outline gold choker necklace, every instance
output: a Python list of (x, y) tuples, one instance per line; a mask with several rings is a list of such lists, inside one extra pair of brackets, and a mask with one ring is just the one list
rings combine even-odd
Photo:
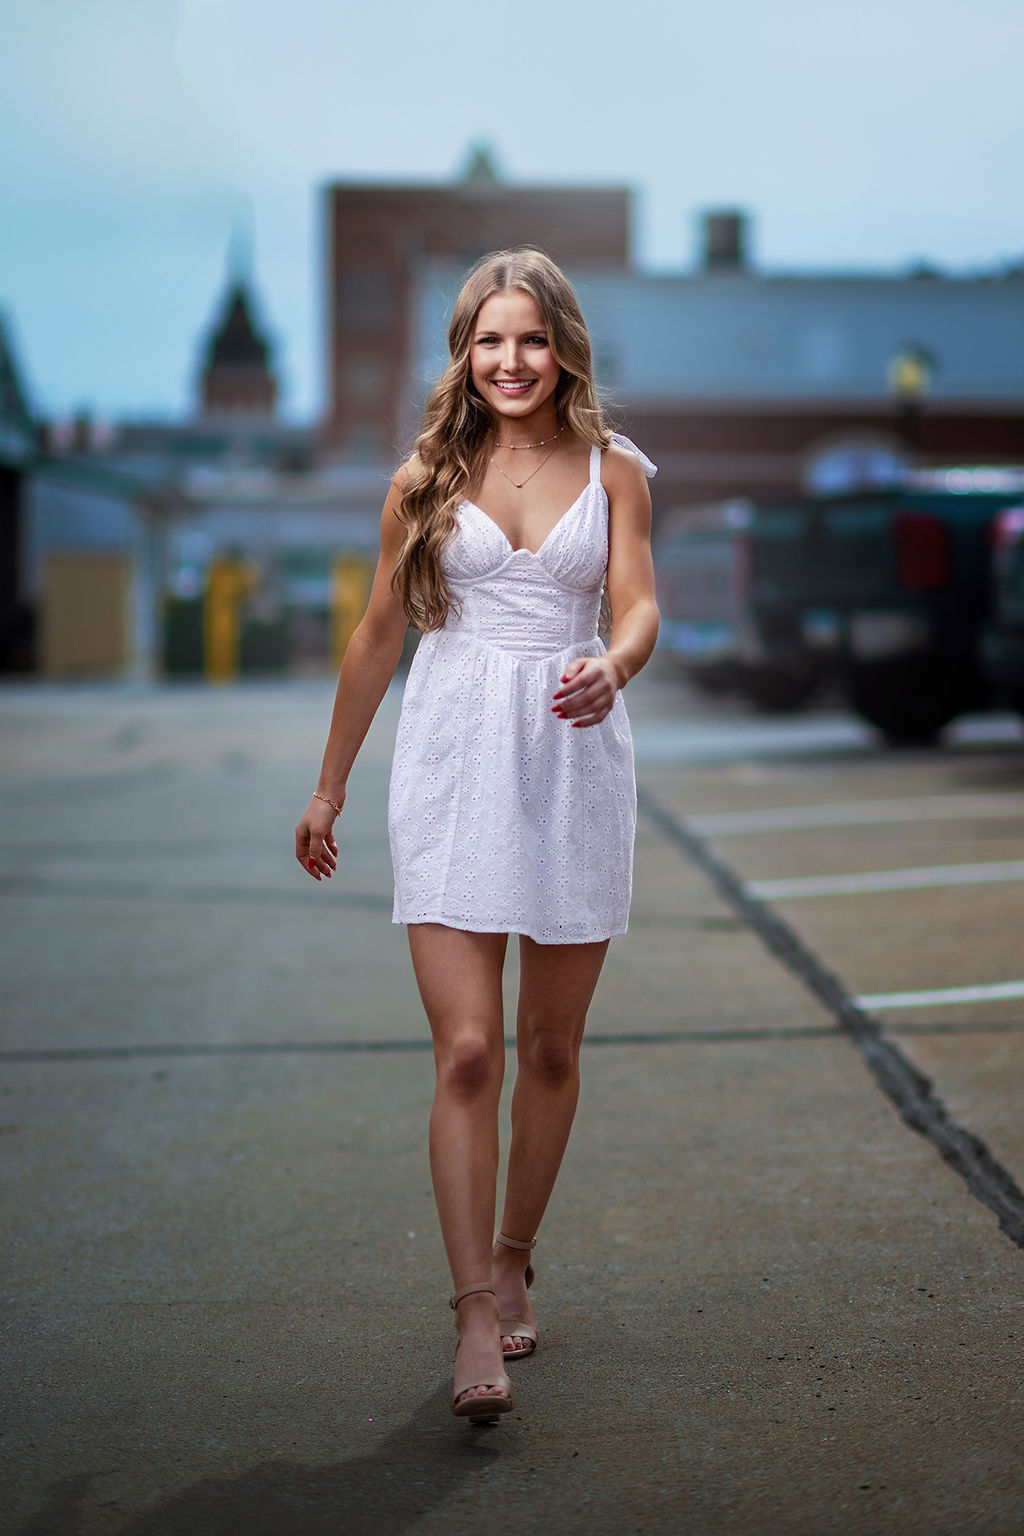
[(554, 442), (564, 432), (564, 427), (560, 427), (558, 431), (551, 438), (545, 439), (535, 443), (515, 444), (509, 443), (501, 443), (495, 440), (495, 448), (507, 448), (513, 451), (525, 449), (530, 449), (545, 446), (549, 443)]

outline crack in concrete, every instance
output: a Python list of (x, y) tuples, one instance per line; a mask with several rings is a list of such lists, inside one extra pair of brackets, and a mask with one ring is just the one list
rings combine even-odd
[(758, 935), (768, 950), (796, 975), (833, 1016), (839, 1029), (854, 1042), (882, 1089), (907, 1125), (933, 1144), (943, 1160), (960, 1175), (973, 1195), (997, 1217), (1001, 1230), (1017, 1246), (1024, 1249), (1024, 1192), (978, 1136), (952, 1119), (930, 1082), (886, 1035), (881, 1020), (856, 1003), (837, 976), (825, 966), (790, 925), (764, 901), (753, 895), (731, 866), (717, 856), (707, 842), (642, 788), (638, 788), (638, 806), (647, 819), (710, 879), (723, 898)]
[[(316, 1041), (226, 1042), (194, 1042), (72, 1047), (31, 1047), (0, 1050), (0, 1065), (175, 1058), (179, 1059), (211, 1057), (430, 1052), (433, 1046), (429, 1037)], [(583, 1049), (607, 1047), (650, 1047), (680, 1044), (731, 1044), (749, 1041), (830, 1038), (837, 1033), (834, 1025), (814, 1027), (733, 1029), (693, 1029), (640, 1032), (592, 1033), (584, 1036)], [(516, 1050), (515, 1035), (506, 1035), (505, 1049)]]

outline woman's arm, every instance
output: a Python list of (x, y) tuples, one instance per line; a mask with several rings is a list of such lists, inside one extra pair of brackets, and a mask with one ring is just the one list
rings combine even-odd
[(607, 585), (612, 615), (612, 630), (609, 646), (604, 656), (576, 659), (566, 668), (561, 685), (554, 695), (554, 712), (574, 726), (593, 726), (605, 718), (613, 706), (615, 695), (648, 661), (657, 640), (659, 618), (655, 598), (653, 562), (651, 552), (651, 502), (644, 471), (635, 454), (614, 445), (603, 455), (602, 478), (609, 500), (609, 554)]
[(383, 511), (381, 523), (381, 548), (367, 609), (346, 650), (340, 674), (325, 753), (315, 794), (295, 829), (295, 856), (313, 878), (330, 877), (337, 863), (337, 848), (332, 829), (337, 812), (332, 807), (344, 805), (348, 775), (401, 657), (408, 622), (400, 599), (391, 589), (391, 579), (404, 539), (404, 527), (397, 515), (402, 492), (402, 470), (394, 480)]

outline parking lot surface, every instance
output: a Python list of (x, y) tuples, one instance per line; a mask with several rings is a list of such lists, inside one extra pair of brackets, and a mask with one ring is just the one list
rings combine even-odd
[(762, 720), (696, 697), (657, 670), (629, 687), (642, 803), (631, 933), (613, 947), (588, 1028), (581, 1113), (537, 1253), (538, 1355), (513, 1367), (518, 1408), (496, 1431), (472, 1431), (448, 1415), (453, 1334), (424, 1146), (432, 1063), (400, 929), (392, 927), (383, 804), (398, 698), (389, 696), (357, 767), (340, 832), (343, 877), (320, 889), (291, 860), (290, 831), (317, 769), (332, 689), (319, 681), (212, 688), (9, 688), (0, 694), (0, 889), (5, 1007), (0, 1142), (10, 1234), (6, 1252), (2, 1528), (5, 1533), (233, 1533), (648, 1532), (687, 1536), (1009, 1536), (1024, 1527), (1020, 1353), (1024, 1142), (1019, 1113), (1024, 1027), (1024, 745), (1010, 717), (968, 720), (939, 752), (883, 752), (851, 718), (826, 708), (789, 720)]

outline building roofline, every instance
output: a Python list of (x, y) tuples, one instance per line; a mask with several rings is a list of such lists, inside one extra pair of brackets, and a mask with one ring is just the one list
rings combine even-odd
[[(883, 391), (876, 395), (806, 395), (738, 396), (725, 393), (720, 394), (647, 396), (620, 394), (605, 402), (610, 415), (633, 413), (680, 415), (756, 415), (847, 416), (852, 412), (889, 415), (895, 423), (901, 419), (900, 407), (891, 394)], [(945, 397), (930, 393), (921, 403), (920, 411), (929, 417), (954, 415), (990, 417), (994, 416), (1019, 417), (1024, 407), (1024, 390), (1017, 397)]]
[(34, 459), (28, 467), (32, 478), (60, 485), (67, 485), (156, 511), (169, 511), (190, 506), (190, 499), (169, 482), (134, 476), (82, 456), (56, 457), (41, 455)]
[(536, 196), (601, 195), (632, 198), (637, 189), (629, 183), (542, 183), (498, 182), (496, 187), (485, 187), (461, 181), (383, 182), (369, 178), (347, 180), (325, 180), (320, 183), (321, 190), (331, 195), (361, 193), (376, 200), (393, 196), (405, 198), (412, 194), (435, 196), (442, 193), (484, 201), (493, 201), (496, 190), (504, 197)]

